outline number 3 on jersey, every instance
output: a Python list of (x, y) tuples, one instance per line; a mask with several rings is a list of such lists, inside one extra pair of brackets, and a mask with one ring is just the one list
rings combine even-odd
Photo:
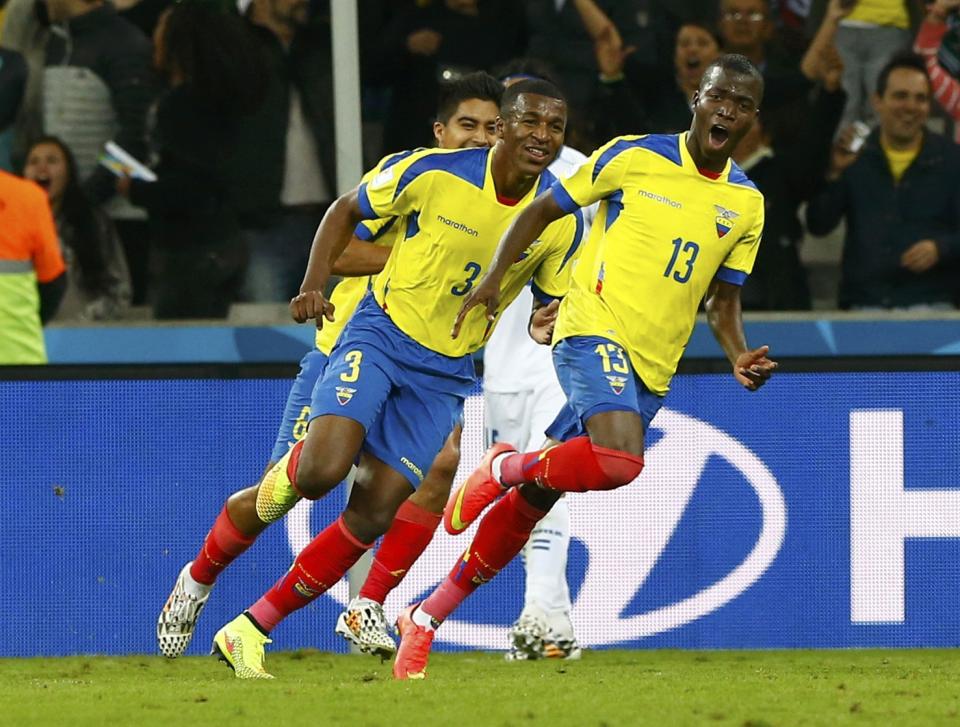
[(351, 350), (345, 354), (344, 360), (351, 368), (340, 375), (340, 380), (349, 383), (355, 382), (359, 379), (360, 369), (360, 365), (362, 361), (362, 351), (358, 350)]
[[(688, 241), (684, 242), (681, 238), (677, 238), (672, 241), (673, 251), (669, 261), (663, 274), (664, 277), (671, 277), (671, 273), (674, 280), (680, 283), (687, 283), (692, 274), (695, 261), (699, 252), (699, 246), (696, 242)], [(678, 263), (683, 266), (682, 270), (676, 270)], [(678, 260), (683, 256), (684, 260)]]
[(456, 296), (465, 296), (472, 288), (474, 283), (481, 271), (481, 266), (475, 262), (468, 262), (463, 271), (468, 274), (466, 278), (462, 283), (455, 285), (451, 288), (451, 293)]

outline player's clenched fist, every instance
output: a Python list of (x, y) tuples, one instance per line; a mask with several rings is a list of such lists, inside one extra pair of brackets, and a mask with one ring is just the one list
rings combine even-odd
[(778, 363), (767, 358), (769, 346), (763, 346), (751, 351), (747, 351), (739, 355), (734, 363), (733, 372), (736, 380), (749, 390), (754, 391), (761, 387), (778, 367)]
[(322, 291), (316, 290), (308, 290), (301, 293), (291, 299), (289, 306), (292, 318), (299, 323), (303, 323), (311, 319), (315, 319), (317, 328), (322, 328), (324, 318), (330, 322), (334, 321), (335, 305), (324, 297)]

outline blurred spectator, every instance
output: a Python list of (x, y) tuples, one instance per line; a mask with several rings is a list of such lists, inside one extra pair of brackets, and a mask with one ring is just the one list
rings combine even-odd
[(570, 109), (575, 119), (587, 109), (592, 99), (599, 70), (594, 51), (596, 31), (589, 26), (589, 14), (595, 7), (622, 40), (625, 63), (628, 57), (634, 76), (641, 77), (662, 66), (659, 57), (668, 51), (672, 31), (668, 26), (668, 17), (657, 1), (649, 0), (526, 0), (526, 19), (529, 38), (526, 55), (539, 58), (549, 63), (568, 98)]
[(510, 0), (422, 0), (415, 3), (409, 2), (395, 14), (381, 42), (374, 48), (379, 52), (366, 59), (370, 67), (369, 79), (391, 87), (392, 94), (384, 134), (384, 152), (390, 152), (432, 144), (429, 129), (434, 116), (439, 81), (475, 70), (489, 70), (522, 52), (522, 6)]
[(675, 133), (688, 128), (692, 119), (691, 98), (697, 89), (704, 70), (720, 54), (718, 38), (709, 27), (691, 21), (683, 24), (677, 32), (673, 54), (673, 73), (665, 78), (659, 87), (652, 85), (648, 79), (638, 80), (623, 73), (623, 53), (618, 35), (611, 24), (596, 37), (596, 53), (600, 71), (597, 92), (597, 133), (600, 138), (639, 133)]
[(129, 273), (120, 240), (109, 217), (100, 209), (90, 204), (81, 187), (72, 153), (57, 137), (42, 137), (29, 149), (23, 175), (46, 190), (54, 216), (62, 252), (68, 271), (67, 290), (55, 320), (59, 322), (70, 320), (109, 320), (119, 318), (130, 303), (131, 293)]
[(122, 17), (139, 28), (147, 38), (152, 37), (160, 17), (167, 8), (173, 4), (174, 0), (113, 0), (114, 5)]
[(823, 76), (811, 102), (810, 112), (798, 126), (786, 125), (775, 115), (760, 114), (754, 126), (736, 148), (733, 158), (764, 195), (765, 209), (764, 238), (751, 274), (740, 293), (744, 310), (804, 310), (812, 308), (807, 275), (799, 255), (804, 232), (799, 213), (800, 206), (819, 190), (828, 165), (830, 146), (845, 103), (845, 95), (841, 88), (839, 67), (822, 66)]
[(116, 187), (149, 212), (153, 238), (152, 258), (154, 314), (159, 318), (224, 318), (240, 287), (244, 266), (244, 251), (230, 193), (231, 158), (237, 151), (239, 125), (262, 102), (265, 60), (242, 20), (230, 11), (220, 11), (214, 2), (187, 0), (176, 4), (162, 15), (155, 34), (155, 65), (167, 80), (168, 87), (158, 102), (152, 137), (158, 181), (150, 182), (121, 178)]
[(845, 217), (847, 226), (843, 251), (840, 308), (950, 308), (956, 286), (956, 264), (960, 249), (960, 149), (949, 140), (924, 129), (930, 110), (930, 85), (923, 59), (916, 55), (895, 56), (880, 72), (873, 104), (880, 124), (857, 152), (854, 127), (845, 128), (833, 149), (826, 186), (808, 205), (807, 219), (810, 232), (821, 235), (831, 232)]
[(253, 0), (246, 12), (249, 29), (261, 47), (270, 81), (264, 104), (242, 124), (234, 163), (234, 197), (250, 258), (243, 288), (243, 299), (251, 301), (287, 301), (298, 293), (314, 233), (333, 197), (336, 183), (331, 42), (329, 25), (323, 18), (309, 20), (307, 0)]
[(18, 110), (14, 126), (11, 150), (11, 159), (14, 170), (21, 168), (31, 139), (38, 135), (43, 126), (42, 109), (42, 83), (45, 61), (45, 50), (50, 28), (45, 4), (39, 0), (9, 0), (6, 8), (2, 35), (0, 35), (0, 44), (5, 48), (16, 51), (22, 55), (27, 67), (26, 84), (23, 97)]
[[(111, 174), (96, 164), (106, 141), (113, 140), (136, 158), (144, 159), (146, 151), (145, 123), (148, 110), (156, 94), (156, 85), (150, 62), (151, 44), (141, 31), (118, 15), (113, 5), (103, 0), (45, 0), (52, 26), (46, 47), (43, 80), (43, 133), (61, 138), (75, 155), (82, 186), (93, 204), (106, 204), (107, 212), (115, 222), (132, 268), (136, 303), (143, 300), (147, 265), (145, 243), (148, 233), (143, 210), (135, 209), (125, 200), (114, 196), (114, 183)], [(41, 130), (37, 128), (32, 136), (38, 136)]]
[(844, 126), (858, 120), (866, 122), (872, 121), (874, 117), (871, 99), (879, 73), (889, 59), (908, 47), (912, 36), (911, 27), (916, 28), (921, 18), (919, 0), (813, 0), (808, 20), (812, 27), (817, 27), (825, 17), (840, 12), (842, 18), (836, 33), (836, 45), (844, 64), (843, 86), (848, 95), (847, 105), (842, 121)]
[(939, 62), (938, 57), (944, 38), (948, 30), (947, 19), (952, 15), (957, 28), (954, 32), (960, 39), (960, 0), (937, 0), (929, 6), (928, 13), (919, 30), (915, 43), (915, 50), (925, 58), (928, 74), (930, 78), (934, 97), (953, 119), (954, 140), (960, 144), (960, 78), (953, 76)]
[(741, 53), (752, 61), (763, 74), (765, 85), (763, 105), (766, 112), (801, 103), (811, 87), (809, 80), (801, 73), (797, 57), (787, 51), (777, 34), (771, 18), (769, 0), (720, 0), (718, 28), (724, 53)]
[(43, 191), (33, 183), (0, 170), (0, 364), (46, 364), (46, 353), (41, 326), (55, 314), (66, 287), (66, 273), (49, 204)]
[(10, 172), (13, 168), (11, 154), (13, 139), (14, 123), (26, 89), (27, 77), (27, 69), (25, 61), (22, 55), (16, 51), (0, 48), (0, 169)]

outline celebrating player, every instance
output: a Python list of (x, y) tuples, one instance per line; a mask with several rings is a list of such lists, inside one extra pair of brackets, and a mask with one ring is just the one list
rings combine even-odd
[(467, 525), (509, 487), (507, 494), (485, 515), (470, 546), (442, 584), (426, 600), (405, 610), (397, 621), (402, 638), (393, 671), (398, 679), (424, 676), (435, 628), (477, 587), (493, 578), (521, 549), (538, 521), (562, 493), (613, 489), (631, 482), (642, 472), (644, 433), (664, 398), (704, 297), (710, 327), (731, 363), (736, 380), (749, 390), (760, 388), (777, 366), (767, 358), (767, 348), (747, 349), (740, 313), (739, 290), (752, 268), (763, 227), (763, 197), (729, 156), (756, 119), (764, 88), (760, 72), (743, 56), (726, 54), (709, 66), (693, 99), (694, 115), (689, 133), (620, 137), (599, 148), (579, 171), (537, 199), (514, 222), (498, 248), (487, 273), (464, 302), (453, 331), (475, 318), (470, 309), (483, 305), (489, 319), (501, 304), (503, 277), (513, 261), (550, 222), (582, 206), (601, 200), (599, 213), (560, 308), (553, 335), (555, 365), (568, 402), (548, 432), (561, 445), (523, 455), (504, 443), (494, 445), (449, 505), (456, 520)]
[[(563, 141), (567, 106), (555, 86), (543, 81), (524, 81), (504, 91), (497, 128), (500, 139), (492, 150), (422, 151), (410, 153), (332, 204), (319, 228), (311, 256), (313, 298), (306, 316), (332, 320), (333, 309), (320, 293), (328, 277), (328, 261), (337, 258), (357, 221), (381, 217), (407, 217), (403, 240), (396, 245), (386, 267), (345, 328), (313, 393), (308, 434), (278, 463), (277, 486), (311, 499), (320, 498), (340, 483), (359, 455), (363, 462), (344, 513), (309, 543), (290, 568), (261, 599), (215, 634), (214, 648), (240, 678), (270, 678), (262, 664), (269, 633), (281, 620), (332, 587), (389, 526), (399, 506), (422, 481), (425, 468), (433, 460), (462, 411), (463, 402), (475, 383), (471, 354), (484, 343), (496, 321), (478, 316), (464, 323), (456, 339), (444, 330), (491, 261), (496, 242), (516, 215), (555, 180), (546, 170)], [(556, 221), (516, 256), (502, 277), (504, 302), (512, 301), (530, 277), (541, 300), (564, 295), (582, 230), (582, 217), (574, 213)]]
[[(184, 566), (157, 622), (157, 635), (160, 652), (173, 659), (186, 650), (216, 578), (236, 558), (244, 552), (269, 525), (282, 517), (301, 499), (295, 491), (278, 487), (276, 463), (305, 435), (310, 417), (311, 393), (344, 326), (370, 286), (373, 275), (383, 269), (393, 244), (406, 228), (403, 220), (381, 219), (359, 223), (354, 236), (333, 267), (334, 274), (360, 276), (346, 278), (335, 288), (330, 301), (336, 308), (335, 320), (317, 331), (316, 347), (305, 355), (287, 401), (270, 462), (260, 483), (230, 495), (194, 560)], [(432, 538), (448, 496), (459, 460), (460, 427), (458, 423), (418, 489), (399, 509), (394, 524), (385, 536), (364, 587), (337, 622), (337, 631), (365, 650), (391, 655), (396, 647), (388, 632), (381, 604)], [(434, 135), (439, 148), (452, 149), (491, 146), (495, 140), (495, 127), (502, 87), (493, 77), (481, 72), (441, 85)], [(303, 317), (303, 308), (312, 301), (312, 288), (291, 301), (293, 315)], [(391, 155), (378, 165), (378, 169), (405, 156)]]

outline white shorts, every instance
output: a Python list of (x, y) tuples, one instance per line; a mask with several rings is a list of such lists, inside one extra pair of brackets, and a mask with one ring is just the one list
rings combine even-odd
[(566, 398), (555, 376), (547, 377), (541, 386), (516, 392), (485, 392), (485, 425), (487, 445), (500, 441), (512, 444), (521, 452), (533, 451), (541, 448), (545, 438), (545, 431), (553, 421), (565, 403)]

